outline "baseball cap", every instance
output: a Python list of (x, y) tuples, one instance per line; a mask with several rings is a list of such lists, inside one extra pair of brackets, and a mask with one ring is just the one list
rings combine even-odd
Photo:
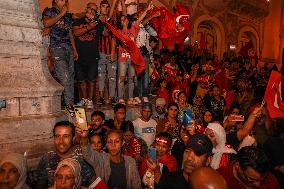
[(160, 106), (158, 105), (162, 106), (166, 105), (166, 102), (164, 98), (157, 98), (156, 101), (156, 106)]
[(196, 134), (189, 138), (189, 139), (185, 147), (186, 149), (190, 148), (191, 149), (196, 153), (196, 155), (200, 156), (204, 154), (207, 154), (212, 155), (212, 152), (213, 146), (209, 138), (204, 134)]
[(144, 108), (148, 108), (152, 110), (153, 108), (152, 109), (152, 104), (149, 102), (144, 102), (142, 105), (142, 110)]

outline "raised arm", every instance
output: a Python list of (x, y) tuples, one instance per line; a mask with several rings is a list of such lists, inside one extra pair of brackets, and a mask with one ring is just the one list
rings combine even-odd
[(45, 16), (43, 19), (43, 23), (44, 27), (48, 28), (50, 27), (59, 21), (61, 18), (62, 17), (66, 14), (68, 10), (68, 6), (66, 4), (65, 7), (64, 5), (62, 9), (61, 9), (59, 14), (53, 17), (51, 17)]
[(140, 24), (147, 14), (147, 12), (153, 8), (153, 5), (151, 1), (148, 5), (148, 6), (144, 12), (140, 15), (137, 21), (138, 24)]
[(157, 12), (151, 16), (143, 20), (142, 23), (143, 26), (147, 25), (149, 21), (156, 17), (159, 17), (161, 14), (159, 11)]
[(115, 8), (118, 0), (114, 0), (111, 6), (109, 13), (108, 18), (112, 18), (114, 11)]
[(237, 137), (239, 141), (241, 141), (252, 131), (255, 121), (257, 117), (260, 113), (261, 112), (261, 108), (259, 107), (255, 108), (254, 110), (249, 116), (247, 120), (244, 124), (243, 128), (238, 130), (237, 133)]
[(127, 8), (126, 10), (125, 0), (120, 0), (122, 7), (122, 15), (126, 16), (127, 14)]

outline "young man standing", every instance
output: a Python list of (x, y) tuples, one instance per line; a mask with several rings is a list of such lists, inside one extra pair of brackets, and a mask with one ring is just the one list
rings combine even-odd
[(59, 82), (64, 88), (63, 95), (64, 98), (63, 105), (73, 105), (74, 101), (74, 60), (78, 59), (78, 55), (76, 49), (72, 32), (72, 25), (73, 21), (72, 18), (72, 14), (68, 13), (68, 4), (66, 0), (52, 0), (52, 8), (46, 9), (43, 15), (43, 24), (45, 28), (50, 28), (50, 48), (53, 64), (54, 62), (54, 73), (56, 78)]
[[(97, 76), (98, 70), (99, 53), (98, 50), (98, 41), (99, 37), (102, 33), (103, 27), (99, 22), (98, 16), (96, 10), (97, 12), (97, 5), (94, 3), (88, 3), (87, 5), (85, 17), (79, 19), (74, 23), (73, 28), (74, 34), (76, 37), (76, 42), (78, 49), (79, 57), (77, 67), (77, 73), (78, 79), (80, 83), (80, 89), (82, 94), (82, 98), (78, 105), (82, 106), (86, 105), (87, 109), (93, 109), (93, 99), (95, 91), (95, 81)], [(87, 93), (87, 88), (89, 90)]]
[(155, 139), (157, 122), (153, 119), (151, 118), (153, 110), (152, 109), (152, 104), (149, 102), (144, 102), (142, 105), (141, 113), (141, 117), (140, 117), (133, 121), (134, 128), (134, 132), (136, 136), (142, 139), (146, 142), (148, 147), (150, 147), (152, 143), (153, 143)]
[(114, 107), (114, 119), (110, 119), (105, 121), (104, 126), (106, 126), (110, 129), (116, 129), (120, 130), (121, 126), (127, 122), (125, 119), (126, 119), (126, 106), (123, 104), (116, 104)]
[[(107, 101), (113, 104), (116, 102), (115, 99), (116, 80), (117, 62), (113, 60), (112, 55), (113, 57), (116, 52), (115, 43), (115, 39), (111, 34), (106, 28), (104, 28), (103, 35), (100, 36), (99, 41), (99, 51), (100, 57), (98, 70), (99, 74), (99, 93), (100, 97), (98, 103), (99, 104), (103, 104)], [(114, 24), (113, 18), (112, 20), (113, 7), (110, 10), (110, 6), (108, 1), (106, 0), (102, 0), (100, 4), (100, 19), (101, 19), (109, 23)], [(108, 81), (108, 86), (109, 98), (108, 100), (103, 98), (104, 96), (104, 91), (106, 84), (106, 77)], [(114, 1), (112, 5), (112, 6), (115, 6), (116, 2)]]

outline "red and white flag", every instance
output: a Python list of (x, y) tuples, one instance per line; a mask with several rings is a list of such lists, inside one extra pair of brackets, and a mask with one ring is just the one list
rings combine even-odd
[(265, 103), (266, 101), (268, 111), (271, 118), (275, 118), (284, 117), (284, 105), (281, 94), (281, 73), (276, 71), (272, 71), (267, 85), (264, 97)]

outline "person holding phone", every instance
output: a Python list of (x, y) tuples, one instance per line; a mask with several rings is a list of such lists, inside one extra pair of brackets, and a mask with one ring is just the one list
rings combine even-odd
[(157, 125), (157, 133), (164, 132), (168, 132), (171, 136), (174, 139), (178, 138), (179, 132), (181, 125), (178, 119), (178, 117), (179, 107), (177, 103), (173, 102), (168, 104), (165, 116), (165, 118), (163, 119), (158, 120)]
[(227, 145), (226, 144), (226, 133), (224, 128), (218, 123), (209, 123), (205, 131), (206, 136), (210, 139), (213, 145), (213, 154), (214, 154), (212, 158), (211, 167), (216, 170), (217, 169), (221, 167), (227, 166), (227, 164), (231, 162), (234, 156), (237, 152), (231, 147)]
[(73, 158), (77, 160), (80, 164), (81, 168), (82, 168), (80, 173), (82, 177), (82, 186), (88, 187), (92, 180), (96, 178), (96, 174), (92, 166), (88, 163), (87, 163), (83, 157), (82, 152), (80, 147), (74, 145), (75, 131), (75, 126), (71, 123), (67, 121), (60, 121), (55, 124), (53, 128), (53, 136), (54, 146), (55, 150), (47, 152), (44, 154), (39, 162), (38, 166), (34, 173), (34, 181), (36, 188), (47, 188), (53, 185), (55, 181), (55, 172), (57, 165), (58, 167), (59, 162), (67, 158)]
[[(158, 134), (157, 134), (155, 139), (155, 143), (154, 146), (156, 150), (156, 160), (155, 157), (155, 150), (149, 151), (148, 156), (146, 156), (143, 160), (141, 165), (139, 168), (139, 172), (141, 177), (145, 177), (143, 178), (144, 184), (145, 184), (149, 186), (153, 186), (157, 184), (158, 183), (161, 176), (161, 175), (177, 171), (177, 163), (175, 158), (171, 155), (170, 156), (170, 151), (172, 143), (172, 138), (170, 134), (166, 132), (162, 132)], [(145, 178), (146, 177), (150, 178), (154, 177), (154, 184), (148, 181), (153, 179), (149, 179)]]

